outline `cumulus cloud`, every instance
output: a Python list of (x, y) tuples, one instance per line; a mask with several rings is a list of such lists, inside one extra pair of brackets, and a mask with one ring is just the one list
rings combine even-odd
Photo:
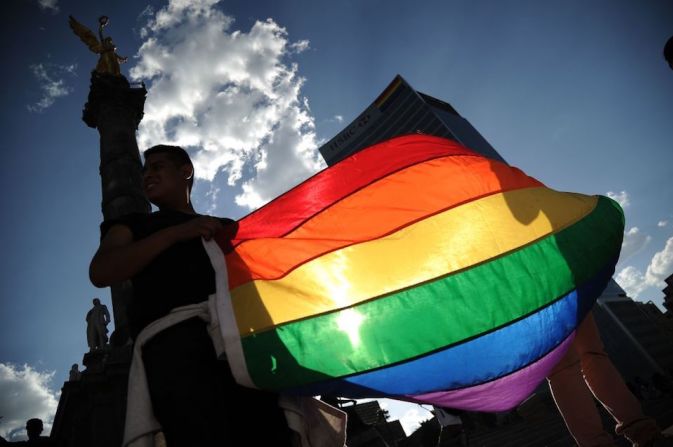
[(38, 0), (38, 3), (41, 9), (50, 11), (53, 13), (58, 13), (59, 9), (57, 0)]
[(622, 208), (626, 208), (630, 205), (630, 201), (628, 193), (626, 191), (622, 191), (617, 193), (611, 191), (607, 191), (607, 196), (614, 200), (618, 202)]
[(657, 223), (658, 228), (659, 227), (662, 228), (667, 226), (668, 222), (667, 220), (662, 220)]
[(665, 287), (664, 279), (673, 273), (673, 236), (667, 240), (667, 241), (663, 250), (656, 253), (653, 257), (646, 271), (646, 278), (653, 286), (662, 288)]
[(57, 98), (65, 96), (71, 93), (73, 89), (65, 84), (65, 80), (62, 75), (68, 74), (74, 76), (76, 67), (76, 64), (69, 65), (43, 64), (35, 64), (30, 66), (31, 71), (38, 82), (41, 93), (41, 98), (33, 104), (27, 105), (27, 109), (32, 112), (40, 113), (53, 104)]
[(615, 278), (621, 287), (626, 291), (629, 296), (638, 298), (647, 289), (651, 287), (661, 290), (665, 287), (664, 279), (673, 273), (673, 236), (667, 240), (663, 249), (655, 254), (649, 264), (644, 274), (639, 270), (632, 266), (628, 266), (620, 271)]
[(637, 227), (633, 227), (626, 231), (625, 231), (621, 249), (620, 260), (621, 263), (640, 251), (651, 242), (651, 236), (643, 234)]
[(42, 419), (45, 427), (44, 435), (49, 434), (58, 403), (58, 396), (50, 389), (49, 384), (55, 372), (40, 372), (27, 365), (19, 366), (7, 363), (0, 363), (0, 413), (3, 417), (0, 421), (0, 435), (11, 441), (26, 439), (25, 426), (27, 420), (33, 418)]
[(298, 73), (298, 66), (290, 60), (291, 55), (308, 48), (308, 41), (290, 42), (287, 31), (271, 19), (256, 22), (248, 32), (232, 29), (234, 20), (217, 9), (218, 0), (171, 0), (167, 6), (152, 14), (140, 33), (144, 40), (136, 57), (138, 62), (130, 71), (131, 78), (151, 82), (138, 137), (142, 149), (158, 143), (176, 144), (185, 147), (192, 154), (197, 178), (211, 182), (222, 175), (230, 186), (239, 185), (242, 191), (235, 199), (238, 205), (251, 209), (256, 208), (325, 166), (318, 155), (314, 121), (301, 90), (304, 80)]

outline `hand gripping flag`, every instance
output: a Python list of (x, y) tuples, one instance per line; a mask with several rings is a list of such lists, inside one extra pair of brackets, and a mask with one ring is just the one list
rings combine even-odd
[(227, 358), (237, 381), (243, 385), (282, 392), (360, 397), (387, 397), (475, 411), (504, 411), (524, 401), (561, 358), (572, 341), (575, 330), (611, 278), (620, 250), (624, 224), (622, 209), (610, 198), (554, 191), (515, 168), (484, 157), (449, 140), (422, 134), (395, 138), (360, 151), (316, 175), (240, 220), (236, 229), (206, 244), (217, 275), (218, 316), (225, 341)]

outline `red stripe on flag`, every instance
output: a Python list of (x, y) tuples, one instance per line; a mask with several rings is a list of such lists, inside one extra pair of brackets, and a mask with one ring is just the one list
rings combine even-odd
[(415, 164), (435, 158), (453, 155), (479, 155), (453, 141), (438, 137), (414, 134), (395, 138), (375, 145), (363, 150), (320, 172), (239, 221), (237, 234), (231, 242), (235, 246), (249, 239), (276, 237), (282, 237), (327, 207), (382, 177)]

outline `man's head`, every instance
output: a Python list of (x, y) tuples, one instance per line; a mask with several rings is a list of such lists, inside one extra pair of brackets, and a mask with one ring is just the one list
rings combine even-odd
[(673, 35), (667, 42), (664, 48), (664, 57), (668, 63), (672, 70), (673, 68)]
[(100, 305), (100, 300), (98, 298), (94, 298), (93, 301), (94, 306), (96, 306)]
[(26, 429), (29, 440), (39, 438), (43, 430), (43, 424), (42, 420), (37, 418), (33, 418), (28, 420), (26, 424)]
[(173, 200), (182, 200), (186, 197), (189, 203), (189, 196), (193, 184), (194, 168), (190, 158), (185, 150), (178, 146), (158, 145), (146, 150), (144, 154), (145, 162), (143, 169), (143, 184), (145, 193), (150, 201), (160, 207), (174, 205)]

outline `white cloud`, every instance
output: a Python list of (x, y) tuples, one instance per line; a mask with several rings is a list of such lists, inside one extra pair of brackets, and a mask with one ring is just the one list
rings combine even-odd
[(41, 9), (45, 10), (49, 10), (54, 13), (55, 13), (59, 12), (59, 8), (57, 2), (57, 0), (38, 0), (38, 3)]
[(72, 92), (72, 88), (66, 85), (64, 80), (61, 75), (66, 74), (75, 75), (76, 64), (67, 65), (45, 64), (34, 64), (29, 67), (38, 82), (41, 93), (41, 97), (38, 101), (31, 105), (27, 105), (27, 109), (32, 112), (40, 113), (53, 104), (57, 98), (65, 96)]
[(155, 11), (152, 5), (147, 5), (139, 14), (137, 18), (137, 19), (141, 19), (145, 17), (151, 18), (154, 15)]
[(211, 183), (209, 191), (205, 195), (209, 202), (210, 203), (207, 208), (205, 214), (211, 215), (215, 213), (217, 206), (217, 200), (219, 195), (221, 191), (221, 188)]
[(668, 222), (667, 220), (662, 220), (657, 223), (658, 228), (659, 227), (662, 228), (667, 226)]
[(632, 266), (628, 266), (620, 271), (615, 278), (618, 283), (627, 293), (631, 297), (638, 298), (647, 289), (651, 287), (661, 290), (665, 287), (664, 279), (673, 273), (673, 236), (667, 240), (664, 248), (655, 254), (649, 264), (644, 274), (639, 270)]
[(615, 280), (626, 292), (628, 296), (635, 298), (639, 297), (642, 292), (649, 287), (642, 272), (633, 266), (628, 266), (623, 269), (615, 276)]
[(643, 234), (637, 227), (633, 227), (626, 231), (625, 230), (621, 249), (620, 260), (618, 261), (622, 262), (626, 260), (643, 249), (651, 240), (651, 236)]
[(301, 53), (305, 51), (310, 48), (310, 42), (307, 40), (301, 40), (290, 44), (290, 48), (292, 52), (297, 53)]
[(655, 287), (661, 288), (665, 287), (664, 279), (668, 276), (673, 273), (673, 236), (667, 240), (664, 249), (656, 253), (653, 257), (648, 267), (645, 275), (648, 283)]
[(197, 178), (213, 181), (219, 172), (225, 176), (229, 185), (240, 185), (243, 191), (236, 199), (236, 203), (247, 208), (256, 208), (325, 166), (318, 153), (313, 118), (300, 92), (304, 79), (299, 76), (297, 65), (288, 60), (291, 54), (308, 45), (302, 41), (293, 44), (288, 39), (287, 31), (271, 19), (256, 22), (248, 32), (232, 30), (233, 18), (224, 14), (215, 7), (219, 0), (172, 1), (166, 7), (156, 12), (141, 31), (145, 41), (139, 50), (136, 65), (129, 71), (133, 79), (151, 81), (144, 117), (139, 129), (139, 146), (144, 149), (154, 144), (165, 143), (181, 145), (190, 151), (195, 164)]
[(630, 204), (630, 200), (627, 191), (623, 191), (616, 193), (608, 190), (607, 195), (608, 197), (618, 202), (622, 208), (627, 208)]
[(342, 115), (338, 115), (338, 114), (330, 118), (325, 119), (324, 122), (327, 123), (342, 123), (344, 119)]
[(415, 403), (391, 399), (356, 399), (357, 404), (377, 400), (381, 408), (389, 412), (389, 416), (388, 421), (399, 420), (407, 436), (414, 432), (420, 425), (421, 422), (429, 419), (435, 416), (426, 407)]
[(0, 435), (11, 441), (25, 439), (25, 425), (27, 420), (33, 418), (42, 419), (45, 427), (43, 434), (48, 435), (58, 403), (58, 396), (50, 389), (49, 384), (55, 372), (39, 372), (27, 365), (21, 367), (7, 363), (0, 363), (0, 413), (3, 417), (0, 421)]
[(408, 409), (399, 419), (400, 422), (406, 434), (409, 435), (420, 427), (421, 422), (431, 418), (433, 416), (428, 411), (421, 407), (417, 405)]

